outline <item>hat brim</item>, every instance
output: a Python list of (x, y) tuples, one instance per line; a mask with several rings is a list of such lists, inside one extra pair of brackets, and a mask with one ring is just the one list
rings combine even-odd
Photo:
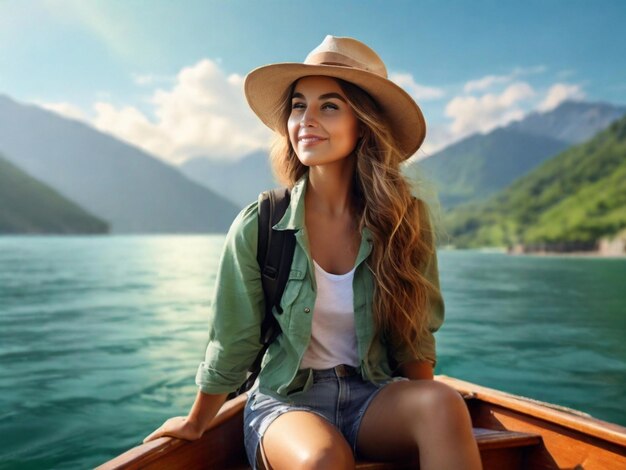
[(246, 77), (244, 86), (246, 98), (251, 108), (268, 127), (280, 133), (284, 133), (277, 107), (284, 93), (293, 82), (305, 76), (319, 75), (342, 79), (359, 87), (368, 93), (377, 103), (391, 126), (391, 130), (403, 154), (405, 159), (414, 154), (424, 141), (426, 133), (426, 124), (420, 108), (406, 91), (391, 81), (379, 75), (359, 69), (334, 65), (310, 65), (299, 63), (281, 63), (263, 66), (253, 70)]

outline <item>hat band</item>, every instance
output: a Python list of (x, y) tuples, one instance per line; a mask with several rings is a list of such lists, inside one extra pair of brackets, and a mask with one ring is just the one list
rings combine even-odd
[(304, 63), (308, 65), (332, 65), (350, 67), (359, 69), (375, 73), (380, 74), (370, 69), (367, 65), (340, 53), (334, 52), (317, 52), (319, 53), (310, 54), (306, 59)]

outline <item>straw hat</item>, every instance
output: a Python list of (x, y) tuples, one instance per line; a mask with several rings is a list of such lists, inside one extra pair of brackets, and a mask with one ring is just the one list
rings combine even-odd
[(277, 107), (283, 94), (293, 82), (305, 76), (319, 75), (342, 79), (358, 86), (369, 94), (377, 103), (390, 123), (392, 131), (406, 159), (416, 152), (425, 138), (426, 128), (424, 117), (419, 107), (406, 91), (388, 79), (386, 67), (378, 55), (370, 48), (361, 42), (349, 37), (336, 37), (328, 35), (320, 45), (310, 52), (303, 63), (281, 63), (262, 66), (250, 72), (245, 79), (245, 94), (251, 108), (266, 125), (277, 132), (284, 132)]

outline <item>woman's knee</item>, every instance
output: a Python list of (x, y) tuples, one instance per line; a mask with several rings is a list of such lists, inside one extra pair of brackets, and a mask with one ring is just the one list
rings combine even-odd
[(467, 422), (469, 419), (469, 413), (463, 397), (457, 391), (445, 384), (435, 381), (428, 381), (420, 385), (424, 385), (419, 393), (413, 395), (418, 410), (417, 411), (420, 416), (426, 419), (430, 418), (441, 422), (447, 419), (457, 424), (460, 422)]
[(297, 411), (284, 414), (275, 420), (266, 431), (261, 443), (263, 455), (271, 468), (276, 470), (289, 469), (339, 469), (354, 468), (354, 458), (351, 448), (338, 430), (322, 418), (312, 413)]
[(423, 401), (425, 406), (432, 407), (452, 407), (465, 406), (464, 400), (458, 391), (443, 383), (433, 380), (429, 381), (420, 382), (420, 385), (424, 385), (417, 396)]
[(346, 443), (340, 442), (332, 445), (310, 448), (300, 454), (300, 458), (298, 462), (294, 462), (294, 466), (291, 468), (296, 468), (302, 470), (342, 469), (353, 469), (355, 465), (353, 453)]

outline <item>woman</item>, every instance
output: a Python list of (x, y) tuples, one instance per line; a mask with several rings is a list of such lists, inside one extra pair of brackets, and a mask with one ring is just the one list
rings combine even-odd
[[(425, 123), (420, 109), (407, 93), (387, 79), (385, 65), (371, 48), (353, 39), (328, 36), (301, 64), (273, 64), (253, 70), (246, 79), (246, 96), (252, 109), (278, 136), (271, 155), (275, 172), (292, 189), (289, 207), (275, 230), (296, 230), (296, 247), (289, 277), (281, 302), (282, 313), (276, 315), (282, 334), (269, 346), (258, 381), (248, 397), (244, 419), (246, 450), (252, 467), (278, 469), (310, 468), (331, 469), (355, 468), (355, 456), (373, 460), (420, 459), (421, 469), (480, 469), (480, 459), (464, 400), (451, 388), (432, 380), (435, 355), (433, 334), (443, 321), (443, 302), (440, 294), (434, 241), (425, 204), (412, 196), (398, 166), (418, 149), (425, 136)], [(143, 442), (165, 435), (194, 440), (201, 436), (226, 398), (242, 381), (259, 348), (259, 330), (265, 308), (256, 253), (258, 208), (255, 202), (241, 212), (229, 230), (219, 270), (210, 317), (210, 335), (205, 358), (195, 379), (200, 389), (188, 417), (170, 418)]]

